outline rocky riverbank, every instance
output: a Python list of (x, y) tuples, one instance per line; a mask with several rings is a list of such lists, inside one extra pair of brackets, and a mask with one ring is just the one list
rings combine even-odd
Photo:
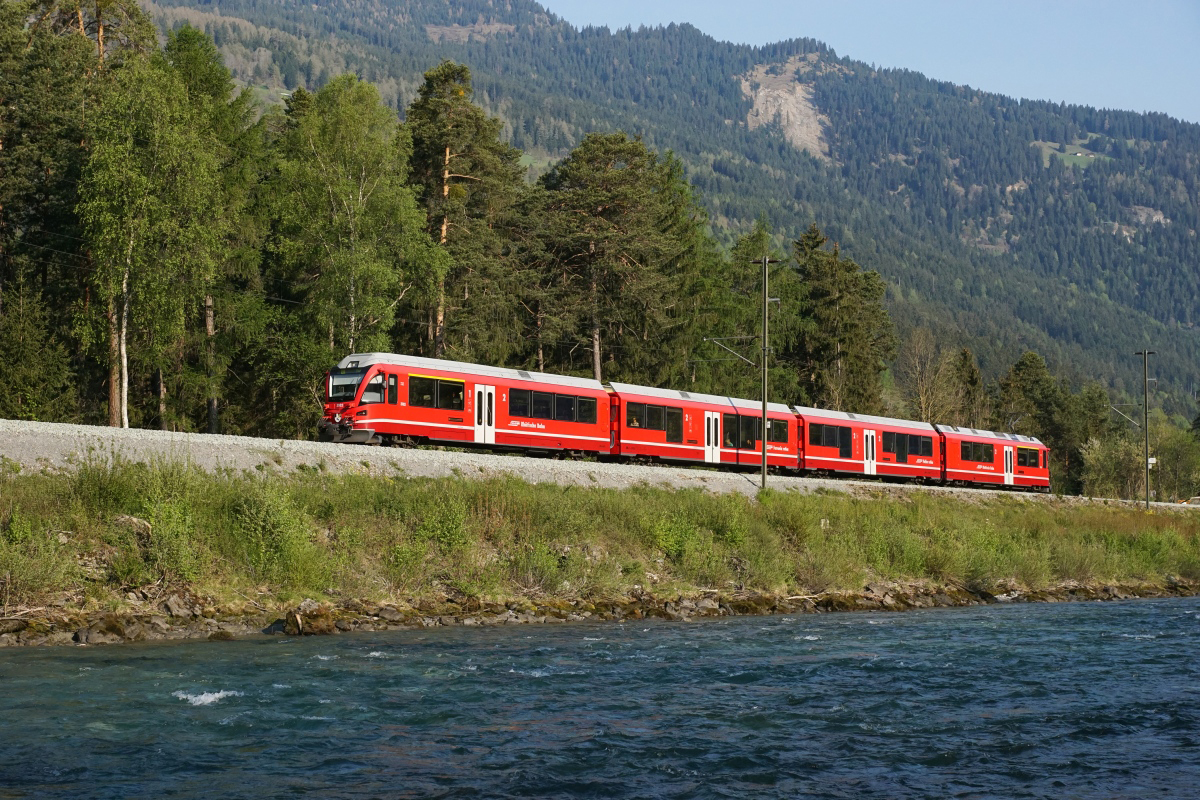
[(691, 595), (656, 596), (645, 591), (606, 601), (567, 599), (521, 599), (504, 603), (442, 597), (411, 602), (377, 603), (354, 599), (324, 604), (308, 599), (293, 608), (273, 609), (253, 605), (221, 606), (206, 598), (184, 593), (169, 594), (165, 599), (137, 597), (123, 611), (85, 612), (61, 608), (33, 608), (9, 610), (0, 620), (0, 647), (52, 645), (103, 645), (142, 641), (195, 639), (219, 641), (258, 635), (331, 635), (361, 631), (406, 630), (444, 626), (476, 626), (619, 622), (655, 618), (682, 622), (724, 616), (870, 611), (881, 612), (1011, 603), (1104, 601), (1200, 595), (1200, 583), (1171, 579), (1160, 585), (1069, 584), (1029, 591), (1011, 585), (999, 594), (967, 587), (916, 583), (874, 582), (857, 591), (833, 591), (810, 595), (707, 591)]

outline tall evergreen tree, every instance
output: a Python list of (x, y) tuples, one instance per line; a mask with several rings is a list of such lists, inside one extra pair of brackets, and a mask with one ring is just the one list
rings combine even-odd
[(708, 260), (708, 242), (702, 228), (703, 216), (683, 178), (679, 163), (672, 157), (661, 158), (640, 140), (619, 134), (592, 134), (540, 181), (546, 190), (542, 224), (548, 257), (546, 265), (558, 279), (560, 288), (553, 314), (576, 333), (562, 348), (569, 358), (582, 345), (590, 355), (590, 370), (595, 378), (627, 378), (659, 383), (682, 359), (675, 343), (686, 338), (688, 348), (695, 342), (683, 334), (694, 321), (695, 288)]
[(808, 290), (802, 313), (813, 322), (799, 346), (800, 380), (807, 394), (824, 407), (862, 413), (880, 412), (882, 404), (882, 374), (895, 349), (895, 339), (890, 318), (882, 303), (886, 286), (877, 272), (862, 270), (854, 261), (842, 258), (836, 245), (830, 250), (825, 249), (827, 239), (814, 223), (794, 244), (794, 256), (799, 273)]
[(474, 104), (470, 72), (466, 66), (447, 61), (426, 72), (418, 96), (408, 108), (405, 124), (412, 137), (412, 182), (421, 187), (429, 233), (445, 253), (445, 269), (427, 288), (427, 353), (439, 358), (450, 349), (457, 358), (505, 361), (512, 334), (514, 288), (500, 264), (503, 220), (523, 187), (519, 151), (499, 139), (503, 124)]

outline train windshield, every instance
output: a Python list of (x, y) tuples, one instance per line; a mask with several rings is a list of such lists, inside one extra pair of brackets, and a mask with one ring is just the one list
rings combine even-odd
[(330, 369), (327, 396), (327, 402), (348, 402), (353, 400), (360, 384), (367, 371), (365, 368), (345, 369)]

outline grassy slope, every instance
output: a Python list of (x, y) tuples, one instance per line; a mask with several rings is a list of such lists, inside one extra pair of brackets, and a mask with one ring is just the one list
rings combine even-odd
[[(646, 488), (622, 491), (530, 485), (517, 480), (396, 479), (305, 473), (288, 476), (207, 473), (177, 464), (92, 464), (64, 476), (0, 471), (0, 569), (6, 605), (54, 602), (98, 610), (121, 610), (126, 591), (162, 580), (232, 604), (252, 595), (282, 604), (305, 596), (404, 601), (461, 595), (483, 599), (616, 598), (643, 587), (658, 594), (732, 588), (801, 594), (862, 587), (866, 580), (922, 581), (984, 589), (1045, 588), (1066, 582), (1161, 583), (1168, 575), (1200, 580), (1200, 514), (1149, 515), (1131, 508), (1040, 503), (1000, 495), (977, 503), (918, 493), (906, 501), (855, 498), (840, 494), (797, 495), (767, 492), (758, 499)], [(149, 531), (128, 516), (148, 521)]]

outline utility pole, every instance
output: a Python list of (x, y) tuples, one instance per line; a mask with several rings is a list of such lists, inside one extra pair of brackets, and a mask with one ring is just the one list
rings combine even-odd
[(768, 361), (769, 345), (768, 341), (769, 275), (768, 264), (779, 262), (764, 254), (762, 261), (762, 331), (761, 378), (762, 416), (760, 433), (762, 450), (761, 479), (761, 489), (767, 488), (768, 463), (767, 459), (768, 423)]
[(1144, 447), (1145, 500), (1145, 509), (1150, 510), (1150, 471), (1149, 448), (1148, 407), (1148, 357), (1157, 353), (1147, 349), (1134, 354), (1142, 356), (1143, 362), (1144, 384), (1143, 417)]

